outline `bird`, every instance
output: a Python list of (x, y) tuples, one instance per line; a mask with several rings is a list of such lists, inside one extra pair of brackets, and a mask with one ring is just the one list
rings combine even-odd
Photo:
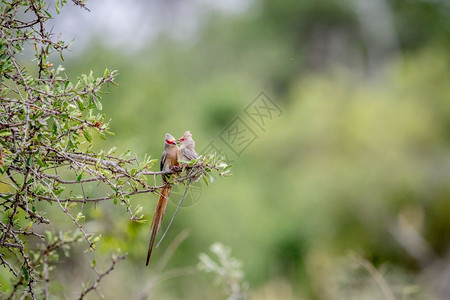
[[(185, 131), (185, 132), (182, 137), (177, 140), (180, 142), (180, 146), (178, 150), (178, 154), (177, 155), (179, 163), (192, 161), (190, 160), (194, 159), (198, 159), (198, 155), (195, 150), (195, 142), (192, 137), (192, 135), (190, 131)], [(198, 181), (201, 177), (202, 173), (196, 175), (190, 179), (190, 183), (194, 183)], [(188, 174), (190, 176), (192, 171), (189, 171)]]
[(183, 135), (178, 141), (180, 142), (180, 146), (177, 153), (177, 158), (179, 162), (184, 161), (184, 162), (188, 162), (193, 159), (197, 159), (198, 155), (195, 151), (195, 142), (192, 138), (192, 135), (190, 131), (186, 131)]
[[(198, 155), (195, 151), (195, 143), (190, 132), (191, 131), (186, 131), (181, 138), (177, 140), (181, 144), (177, 151), (177, 165), (170, 168), (179, 173), (182, 169), (182, 167), (178, 165), (184, 162), (187, 162), (193, 159), (197, 159)], [(172, 217), (166, 229), (156, 247), (161, 243), (168, 231), (172, 223), (176, 216), (184, 198), (185, 197), (189, 187), (189, 184), (194, 183), (199, 180), (202, 174), (192, 177), (189, 170), (188, 175), (191, 177), (187, 186), (186, 187), (185, 191), (182, 196)]]
[[(171, 174), (163, 174), (162, 178), (164, 185), (161, 192), (155, 211), (152, 223), (150, 229), (151, 234), (148, 251), (146, 262), (146, 266), (148, 266), (156, 236), (160, 228), (161, 224), (168, 202), (171, 186), (168, 180)], [(176, 139), (170, 134), (166, 133), (165, 137), (164, 146), (164, 151), (163, 151), (160, 163), (160, 171), (166, 171), (171, 170), (178, 165), (178, 151), (179, 149), (176, 143)]]

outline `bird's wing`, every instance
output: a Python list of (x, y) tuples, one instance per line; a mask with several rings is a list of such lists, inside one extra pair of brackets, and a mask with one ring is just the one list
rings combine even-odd
[(181, 150), (182, 153), (187, 159), (189, 161), (193, 159), (197, 159), (198, 158), (198, 154), (195, 151), (188, 148), (185, 148)]
[(160, 162), (160, 171), (164, 171), (164, 165), (166, 158), (166, 153), (167, 152), (163, 151)]

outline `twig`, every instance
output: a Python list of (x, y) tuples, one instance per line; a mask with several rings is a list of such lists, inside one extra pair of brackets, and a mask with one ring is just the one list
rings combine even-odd
[(45, 255), (44, 260), (43, 266), (44, 284), (44, 293), (45, 299), (49, 299), (49, 278), (48, 261), (48, 255)]
[(10, 271), (10, 273), (11, 271), (16, 278), (18, 275), (9, 263), (3, 258), (4, 254), (3, 253), (1, 254), (0, 255), (1, 264), (6, 266)]
[(80, 296), (78, 299), (80, 300), (84, 298), (88, 293), (94, 290), (96, 290), (99, 284), (114, 268), (116, 264), (117, 263), (122, 260), (126, 258), (127, 254), (122, 255), (117, 257), (113, 257), (111, 260), (112, 262), (110, 266), (107, 270), (102, 273), (98, 273), (94, 268), (94, 270), (98, 275), (97, 279), (88, 287), (82, 291)]
[(394, 300), (396, 299), (391, 289), (386, 281), (379, 271), (369, 262), (363, 257), (359, 256), (361, 255), (356, 255), (358, 263), (362, 265), (371, 276), (379, 287), (387, 300)]

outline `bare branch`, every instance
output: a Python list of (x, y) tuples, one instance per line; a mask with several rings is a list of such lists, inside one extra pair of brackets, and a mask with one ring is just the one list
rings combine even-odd
[(126, 254), (117, 257), (113, 256), (111, 260), (111, 264), (109, 268), (105, 271), (101, 273), (99, 273), (93, 268), (94, 270), (98, 275), (97, 279), (88, 287), (84, 289), (81, 293), (80, 297), (78, 299), (80, 300), (84, 298), (88, 293), (94, 290), (97, 290), (99, 283), (114, 269), (116, 264), (120, 261), (125, 259), (126, 258)]
[[(114, 150), (105, 151), (94, 151), (93, 134), (105, 139), (109, 133), (109, 122), (105, 122), (105, 116), (100, 113), (102, 89), (107, 84), (115, 85), (116, 72), (106, 69), (102, 75), (95, 78), (93, 73), (81, 74), (76, 81), (72, 81), (64, 74), (62, 66), (53, 67), (51, 54), (57, 52), (62, 56), (68, 45), (46, 29), (46, 23), (51, 17), (48, 11), (50, 7), (41, 0), (3, 1), (0, 18), (0, 37), (3, 43), (0, 51), (2, 55), (0, 74), (0, 181), (6, 188), (0, 193), (2, 213), (0, 224), (0, 263), (15, 277), (9, 299), (35, 298), (36, 291), (40, 291), (39, 297), (51, 298), (50, 275), (53, 253), (62, 247), (66, 250), (71, 244), (84, 238), (92, 251), (97, 239), (83, 227), (83, 205), (111, 200), (120, 202), (133, 221), (142, 221), (141, 207), (132, 208), (132, 197), (141, 194), (153, 193), (158, 194), (163, 187), (157, 180), (158, 176), (172, 174), (170, 184), (183, 184), (214, 170), (221, 172), (216, 160), (199, 160), (191, 163), (178, 172), (172, 170), (162, 172), (151, 170), (155, 161), (147, 157), (142, 160), (128, 152), (114, 156)], [(60, 210), (71, 222), (74, 235), (54, 236), (52, 230), (44, 235), (34, 228), (40, 223), (51, 224), (53, 216), (48, 213), (48, 202), (56, 202)], [(99, 274), (98, 280), (81, 294), (80, 298), (96, 288), (101, 279), (112, 270), (119, 257), (106, 273)], [(33, 63), (23, 61), (23, 51), (34, 52)], [(92, 198), (85, 186), (96, 186), (96, 194)], [(84, 1), (72, 0), (73, 4), (85, 9)], [(52, 2), (59, 10), (67, 1)], [(75, 207), (77, 203), (83, 203), (79, 212)]]

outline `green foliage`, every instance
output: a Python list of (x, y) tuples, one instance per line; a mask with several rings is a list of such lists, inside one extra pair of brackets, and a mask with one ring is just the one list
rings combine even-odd
[[(211, 287), (211, 280), (176, 268), (197, 263), (195, 258), (215, 240), (229, 245), (240, 260), (254, 299), (317, 299), (382, 298), (392, 292), (395, 297), (410, 299), (447, 298), (444, 265), (448, 263), (450, 197), (448, 155), (450, 140), (450, 111), (448, 27), (448, 5), (443, 1), (384, 1), (394, 25), (389, 32), (395, 36), (395, 50), (388, 48), (375, 63), (379, 69), (375, 77), (367, 76), (371, 36), (365, 32), (356, 5), (370, 1), (254, 1), (248, 12), (230, 16), (216, 12), (207, 16), (197, 40), (188, 45), (161, 37), (154, 44), (130, 57), (122, 50), (109, 49), (93, 42), (80, 59), (65, 61), (69, 78), (78, 78), (79, 73), (103, 74), (105, 64), (121, 71), (121, 76), (113, 80), (120, 84), (110, 95), (102, 95), (102, 106), (90, 107), (94, 117), (99, 107), (115, 122), (108, 124), (117, 135), (99, 141), (99, 130), (78, 132), (77, 140), (84, 151), (94, 142), (92, 149), (118, 147), (103, 158), (132, 149), (142, 156), (144, 152), (159, 153), (161, 144), (156, 142), (165, 132), (194, 131), (198, 149), (205, 147), (263, 89), (283, 106), (284, 114), (264, 132), (258, 132), (259, 138), (239, 157), (233, 157), (233, 178), (204, 190), (193, 209), (183, 207), (164, 242), (172, 240), (172, 233), (188, 227), (192, 233), (169, 262), (170, 272), (142, 268), (149, 228), (126, 218), (114, 204), (128, 208), (129, 198), (119, 196), (109, 184), (91, 185), (82, 181), (91, 178), (87, 172), (63, 171), (64, 179), (81, 182), (90, 199), (111, 196), (112, 200), (97, 206), (67, 207), (83, 226), (87, 221), (92, 231), (102, 235), (95, 252), (105, 255), (120, 248), (130, 256), (111, 282), (104, 282), (106, 298), (124, 298), (140, 294), (141, 289), (151, 289), (158, 298), (213, 299), (223, 297), (223, 289)], [(137, 194), (130, 209), (139, 221), (151, 218), (153, 198)], [(53, 275), (58, 279), (87, 273), (81, 266), (83, 257), (73, 255)], [(42, 202), (30, 208), (62, 224), (67, 216), (59, 208)], [(82, 199), (82, 188), (64, 189), (58, 184), (59, 198)], [(145, 159), (121, 166), (131, 174), (145, 175)], [(19, 208), (17, 227), (26, 228), (30, 223)], [(173, 190), (166, 215), (170, 216), (178, 202)], [(12, 61), (2, 52), (1, 68), (11, 69)], [(13, 269), (25, 281), (26, 270), (19, 262)], [(8, 140), (14, 132), (2, 126), (0, 136)], [(6, 268), (0, 273), (2, 283), (8, 281), (12, 273)], [(115, 183), (131, 188), (135, 184), (119, 178)], [(82, 233), (76, 250), (86, 248)], [(79, 282), (72, 282), (66, 289), (79, 290)], [(379, 18), (384, 25), (389, 16), (381, 14)], [(180, 177), (190, 176), (187, 167)], [(347, 259), (348, 251), (359, 254)], [(166, 255), (156, 252), (157, 259)]]
[[(0, 263), (9, 274), (9, 280), (2, 281), (1, 287), (6, 297), (49, 298), (52, 292), (53, 278), (50, 274), (62, 259), (60, 255), (68, 256), (70, 248), (83, 240), (87, 245), (85, 252), (94, 251), (102, 236), (101, 232), (96, 234), (88, 232), (84, 227), (91, 211), (84, 208), (85, 204), (96, 204), (101, 201), (113, 200), (114, 204), (121, 203), (134, 222), (140, 223), (145, 222), (142, 205), (131, 206), (131, 196), (139, 194), (157, 193), (163, 186), (147, 183), (147, 176), (162, 175), (151, 170), (157, 160), (145, 155), (143, 160), (132, 157), (130, 149), (117, 156), (114, 147), (107, 151), (95, 149), (94, 142), (99, 138), (104, 140), (113, 133), (109, 130), (109, 124), (102, 113), (102, 88), (106, 85), (116, 85), (117, 72), (106, 68), (100, 77), (95, 77), (93, 71), (77, 76), (77, 80), (70, 80), (62, 66), (54, 68), (50, 60), (51, 54), (58, 53), (63, 60), (63, 52), (68, 46), (63, 40), (55, 40), (44, 24), (52, 17), (45, 1), (16, 1), (11, 3), (3, 1), (0, 7), (0, 58), (0, 105), (0, 195), (2, 199), (0, 221), (1, 230), (0, 243), (1, 248)], [(218, 159), (206, 157), (190, 165), (190, 170), (174, 177), (174, 183), (185, 183), (195, 176), (209, 176), (212, 171), (222, 172), (226, 166)], [(59, 213), (67, 217), (63, 223), (71, 223), (74, 230), (62, 231), (56, 226), (42, 234), (41, 224), (50, 224), (57, 218), (54, 213), (53, 204), (59, 209)], [(111, 267), (103, 273), (97, 272), (98, 278), (90, 285), (85, 286), (79, 298), (97, 288), (99, 282), (113, 270), (115, 264), (127, 255), (112, 258)], [(30, 46), (34, 51), (34, 64), (28, 65), (18, 59)], [(56, 1), (55, 7), (57, 14), (67, 1)], [(72, 0), (75, 5), (85, 8), (83, 2)]]

